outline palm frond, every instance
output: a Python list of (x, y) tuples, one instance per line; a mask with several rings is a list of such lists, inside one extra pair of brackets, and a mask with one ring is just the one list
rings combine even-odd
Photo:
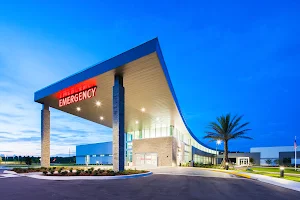
[(213, 131), (209, 131), (205, 132), (206, 134), (207, 135), (203, 138), (209, 138), (214, 139), (218, 137), (224, 141), (232, 139), (241, 138), (251, 138), (245, 135), (247, 131), (252, 130), (250, 129), (242, 129), (244, 128), (250, 123), (248, 122), (244, 123), (240, 125), (240, 123), (241, 119), (242, 121), (243, 115), (240, 116), (236, 115), (232, 117), (230, 113), (229, 113), (225, 115), (222, 115), (216, 118), (217, 122), (210, 122), (208, 126), (208, 128), (212, 130)]
[(247, 122), (235, 128), (232, 132), (233, 133), (237, 132), (241, 129), (249, 124), (249, 122)]
[(219, 136), (207, 135), (203, 137), (206, 139), (207, 139), (220, 140), (218, 139), (222, 140)]
[(232, 132), (233, 129), (238, 125), (240, 120), (241, 120), (243, 116), (242, 115), (238, 117), (237, 116), (236, 114), (231, 121), (230, 123), (228, 132)]
[(220, 125), (214, 122), (211, 122), (209, 125), (209, 127), (220, 133), (223, 132), (222, 126), (221, 128)]
[(247, 130), (248, 131), (252, 129), (245, 129), (243, 130), (242, 130), (236, 133), (230, 134), (230, 137), (231, 139), (240, 138), (241, 136), (246, 137), (242, 135), (246, 134)]
[(246, 136), (240, 136), (237, 138), (250, 139), (252, 140), (253, 138)]

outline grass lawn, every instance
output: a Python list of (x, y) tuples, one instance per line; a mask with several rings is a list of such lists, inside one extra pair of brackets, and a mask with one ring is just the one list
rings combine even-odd
[[(14, 168), (23, 167), (28, 167), (28, 165), (24, 164), (8, 164), (4, 165), (6, 164), (1, 164), (0, 166), (10, 167)], [(40, 167), (40, 165), (38, 164), (33, 164), (29, 167), (34, 167), (32, 168), (36, 167)]]
[[(251, 167), (252, 170), (262, 172), (278, 172), (279, 174), (280, 170), (279, 167)], [(295, 169), (293, 168), (285, 168), (285, 173), (289, 173), (300, 174), (300, 171), (295, 171)]]
[[(0, 165), (1, 166), (10, 167), (17, 168), (22, 167), (20, 168), (27, 167), (33, 168), (40, 167), (40, 164), (33, 163), (33, 164), (29, 166), (24, 163), (25, 164), (20, 164), (16, 162), (15, 163), (11, 162), (9, 163), (8, 161), (6, 164), (2, 162)], [(77, 167), (79, 166), (74, 163), (51, 163), (50, 166), (53, 167)], [(85, 167), (84, 165), (83, 167)]]
[[(250, 173), (259, 174), (272, 177), (280, 178), (280, 174), (279, 173), (277, 174), (273, 174), (266, 172), (251, 172), (247, 171)], [(284, 178), (284, 179), (289, 180), (300, 182), (300, 177), (290, 176), (285, 175)]]
[(54, 166), (60, 166), (58, 167), (63, 166), (63, 167), (70, 166), (75, 166), (73, 167), (77, 166), (77, 167), (79, 166), (74, 163), (52, 163), (49, 165)]

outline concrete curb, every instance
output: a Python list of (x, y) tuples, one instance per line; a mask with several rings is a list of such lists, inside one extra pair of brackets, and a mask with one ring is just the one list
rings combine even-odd
[(145, 173), (129, 175), (109, 176), (45, 176), (40, 173), (38, 175), (37, 173), (17, 174), (20, 176), (38, 179), (46, 180), (61, 181), (80, 180), (112, 180), (136, 178), (142, 177), (146, 177), (152, 175), (152, 172), (149, 172)]
[(17, 173), (13, 171), (5, 170), (2, 172), (5, 174), (12, 174), (16, 175)]

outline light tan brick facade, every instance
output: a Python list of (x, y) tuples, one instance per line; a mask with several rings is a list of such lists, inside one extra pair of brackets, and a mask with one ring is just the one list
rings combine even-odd
[(135, 165), (135, 155), (138, 153), (157, 153), (158, 158), (158, 162), (157, 165), (160, 166), (176, 166), (177, 164), (177, 142), (175, 138), (171, 136), (169, 137), (151, 138), (145, 139), (141, 139), (133, 140), (133, 165)]

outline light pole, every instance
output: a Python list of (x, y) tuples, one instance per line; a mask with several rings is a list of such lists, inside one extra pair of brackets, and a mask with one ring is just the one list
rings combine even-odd
[(217, 140), (216, 143), (216, 165), (218, 165), (218, 155), (217, 146), (221, 144), (221, 140)]
[(284, 176), (284, 167), (280, 167), (280, 177), (283, 178)]
[(71, 163), (70, 151), (70, 147), (68, 148), (69, 152), (69, 162)]

